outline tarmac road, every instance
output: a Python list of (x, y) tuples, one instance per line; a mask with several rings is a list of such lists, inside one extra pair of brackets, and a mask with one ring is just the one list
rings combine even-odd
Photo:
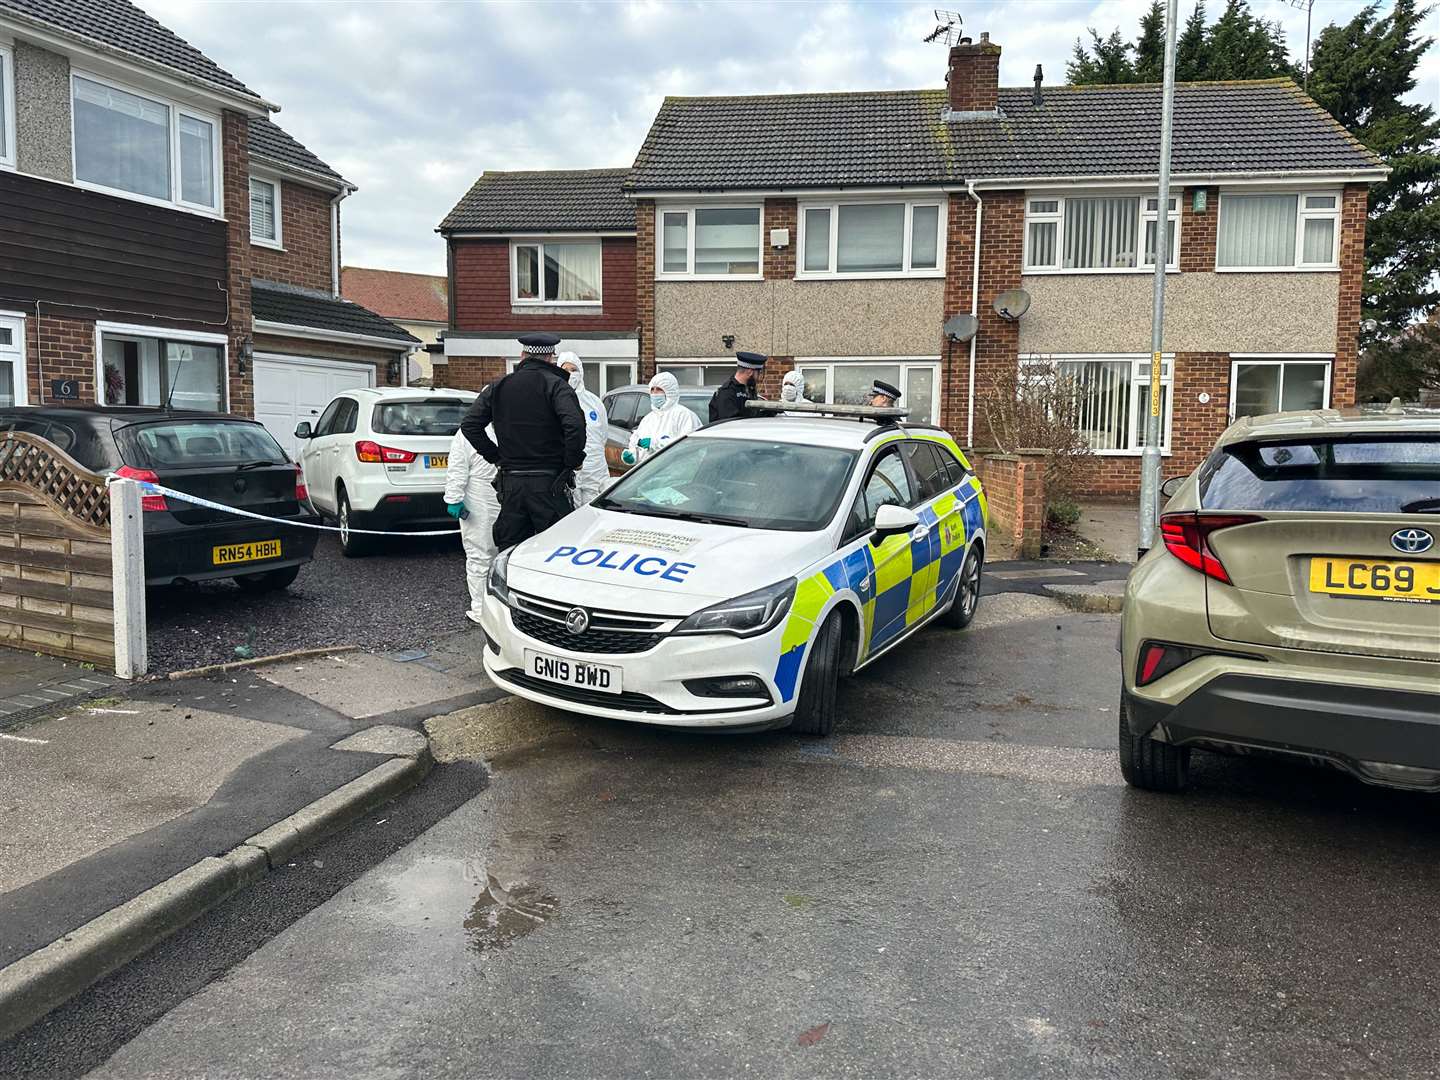
[(292, 890), (265, 906), (272, 936), (205, 986), (172, 978), (219, 939), (213, 920), (176, 936), (133, 992), (82, 997), (28, 1044), (26, 1074), (118, 1077), (828, 1076), (1141, 1077), (1440, 1076), (1433, 1019), (1440, 968), (1440, 836), (1435, 799), (1384, 792), (1322, 770), (1246, 759), (1201, 758), (1191, 794), (1166, 798), (1125, 789), (1115, 763), (1115, 617), (1063, 613), (1039, 596), (986, 597), (978, 625), (962, 635), (932, 630), (844, 688), (845, 721), (836, 739), (696, 736), (568, 717), (509, 699), (451, 716), (432, 731), (441, 760), (486, 759), (490, 784), (370, 868), (354, 850), (315, 860), (354, 859), (353, 881), (328, 899)]

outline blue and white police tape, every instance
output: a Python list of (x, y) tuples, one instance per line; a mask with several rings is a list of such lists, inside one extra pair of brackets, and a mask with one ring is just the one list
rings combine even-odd
[[(351, 528), (342, 529), (338, 527), (263, 515), (205, 499), (152, 482), (138, 480), (143, 495), (159, 495), (180, 500), (198, 506), (250, 519), (281, 524), (291, 527), (363, 535), (421, 537), (458, 535), (455, 528), (437, 530), (400, 532)], [(107, 482), (123, 478), (110, 476)]]

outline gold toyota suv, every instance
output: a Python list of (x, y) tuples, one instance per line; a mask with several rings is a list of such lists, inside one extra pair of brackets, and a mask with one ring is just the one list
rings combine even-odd
[(1136, 787), (1173, 792), (1185, 787), (1192, 749), (1289, 754), (1337, 766), (1372, 784), (1440, 792), (1440, 416), (1392, 407), (1384, 413), (1301, 412), (1246, 418), (1232, 425), (1192, 476), (1167, 481), (1158, 545), (1141, 558), (1127, 582), (1121, 633), (1123, 681), (1119, 726), (1119, 758), (1125, 779)]

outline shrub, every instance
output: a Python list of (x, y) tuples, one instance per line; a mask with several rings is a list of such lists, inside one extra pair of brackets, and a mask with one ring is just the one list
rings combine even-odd
[(1070, 527), (1075, 525), (1080, 519), (1082, 511), (1080, 505), (1072, 499), (1067, 498), (1049, 501), (1046, 511), (1047, 520), (1048, 524)]
[(1071, 501), (1080, 484), (1083, 471), (1092, 452), (1076, 422), (1076, 394), (1073, 380), (1058, 373), (1052, 366), (1034, 365), (1025, 369), (1009, 371), (997, 378), (980, 402), (981, 410), (996, 448), (1007, 453), (1028, 449), (1047, 449), (1052, 452), (1045, 470), (1047, 499), (1052, 505)]

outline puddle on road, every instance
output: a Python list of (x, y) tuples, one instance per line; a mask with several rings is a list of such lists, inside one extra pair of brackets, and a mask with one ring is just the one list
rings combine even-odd
[(558, 899), (541, 891), (538, 886), (527, 883), (518, 884), (507, 890), (493, 875), (488, 875), (488, 886), (476, 901), (464, 923), (470, 950), (480, 953), (507, 947), (514, 940), (539, 928), (553, 917), (559, 906)]

